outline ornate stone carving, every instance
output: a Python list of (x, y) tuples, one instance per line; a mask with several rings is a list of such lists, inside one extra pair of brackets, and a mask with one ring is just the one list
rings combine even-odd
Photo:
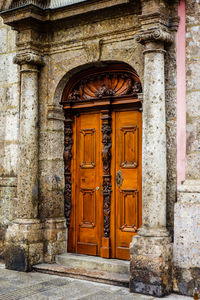
[(144, 44), (151, 41), (158, 41), (162, 42), (169, 43), (173, 42), (173, 35), (168, 32), (167, 29), (165, 30), (161, 27), (162, 28), (156, 27), (149, 30), (141, 30), (136, 36), (136, 41), (142, 44)]
[(104, 237), (110, 237), (110, 222), (111, 202), (111, 187), (112, 189), (111, 180), (110, 170), (111, 162), (111, 149), (112, 145), (111, 134), (112, 130), (111, 125), (111, 118), (110, 116), (109, 111), (105, 113), (104, 114), (102, 118), (102, 131), (103, 137), (102, 141), (103, 145), (102, 156), (104, 175), (103, 176), (103, 188), (104, 208)]
[(44, 62), (41, 56), (33, 53), (22, 53), (18, 54), (14, 57), (13, 62), (13, 63), (21, 65), (25, 64), (29, 64), (33, 65), (42, 66), (44, 65)]
[(66, 97), (66, 102), (81, 102), (88, 101), (94, 99), (108, 97), (117, 97), (130, 95), (134, 96), (142, 91), (140, 82), (138, 78), (127, 72), (113, 72), (108, 73), (104, 73), (93, 76), (89, 76), (89, 77), (81, 80), (74, 86)]
[(65, 203), (64, 211), (65, 209), (66, 224), (68, 228), (70, 227), (70, 223), (71, 205), (71, 189), (72, 185), (71, 178), (71, 167), (72, 151), (71, 153), (73, 143), (72, 136), (73, 132), (72, 131), (72, 121), (73, 123), (70, 113), (70, 111), (66, 110), (68, 111), (65, 111), (64, 132), (65, 137), (64, 138), (64, 161), (65, 169), (64, 173), (65, 177), (65, 192), (64, 196), (65, 200), (64, 205)]

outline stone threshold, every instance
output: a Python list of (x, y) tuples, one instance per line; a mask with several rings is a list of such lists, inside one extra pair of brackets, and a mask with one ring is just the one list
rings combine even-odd
[(68, 277), (85, 280), (103, 283), (118, 286), (129, 287), (129, 282), (130, 278), (129, 271), (129, 262), (125, 261), (110, 259), (102, 259), (104, 258), (90, 256), (73, 254), (67, 253), (56, 257), (56, 263), (50, 264), (45, 263), (36, 265), (33, 266), (33, 270), (37, 272), (50, 274)]

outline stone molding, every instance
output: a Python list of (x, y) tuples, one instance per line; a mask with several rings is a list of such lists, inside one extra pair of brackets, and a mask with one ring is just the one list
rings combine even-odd
[(9, 177), (11, 176), (3, 176), (5, 177), (0, 177), (0, 188), (3, 187), (17, 187), (17, 177), (15, 176)]
[(48, 109), (47, 118), (49, 120), (56, 120), (64, 122), (65, 118), (64, 117), (64, 113), (62, 107), (54, 105), (48, 105)]
[(31, 53), (21, 53), (23, 54), (18, 54), (14, 57), (13, 62), (14, 63), (20, 65), (26, 64), (35, 65), (39, 67), (43, 66), (44, 64), (44, 62), (42, 56), (37, 54)]
[(145, 30), (140, 30), (138, 34), (136, 34), (136, 40), (138, 43), (145, 44), (151, 42), (159, 42), (168, 43), (172, 43), (174, 39), (173, 35), (167, 30), (162, 28), (156, 27), (154, 28), (153, 28)]
[(200, 180), (185, 180), (183, 184), (178, 187), (178, 202), (185, 203), (196, 204), (200, 204)]

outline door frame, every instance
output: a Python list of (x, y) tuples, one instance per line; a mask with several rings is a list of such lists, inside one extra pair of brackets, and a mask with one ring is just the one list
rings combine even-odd
[[(72, 77), (69, 81), (64, 90), (61, 103), (63, 106), (65, 118), (64, 125), (64, 149), (65, 179), (64, 208), (67, 226), (69, 231), (74, 229), (71, 216), (72, 206), (72, 164), (72, 149), (75, 137), (73, 137), (73, 116), (84, 111), (100, 111), (102, 114), (102, 130), (103, 137), (102, 141), (103, 145), (102, 155), (103, 167), (103, 198), (104, 220), (104, 237), (102, 238), (101, 257), (110, 258), (111, 256), (110, 222), (111, 222), (110, 214), (111, 210), (111, 192), (112, 188), (111, 175), (111, 152), (112, 142), (111, 138), (112, 126), (112, 111), (119, 108), (133, 109), (142, 111), (142, 101), (138, 95), (142, 92), (141, 82), (136, 72), (130, 66), (122, 64), (113, 64), (113, 65), (101, 68), (91, 68)], [(68, 251), (74, 252), (73, 247), (69, 247), (76, 241), (68, 239)], [(95, 83), (95, 91), (91, 88), (91, 83)]]

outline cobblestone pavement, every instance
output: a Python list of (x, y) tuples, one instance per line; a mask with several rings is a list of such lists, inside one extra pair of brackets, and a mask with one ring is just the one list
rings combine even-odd
[[(33, 272), (29, 273), (18, 272), (5, 269), (3, 264), (0, 264), (0, 300), (16, 300), (20, 299), (29, 300), (151, 300), (156, 299), (153, 297), (129, 293), (129, 289), (120, 287), (80, 280), (64, 277)], [(191, 297), (186, 297), (173, 294), (163, 299), (186, 300), (191, 300)]]

